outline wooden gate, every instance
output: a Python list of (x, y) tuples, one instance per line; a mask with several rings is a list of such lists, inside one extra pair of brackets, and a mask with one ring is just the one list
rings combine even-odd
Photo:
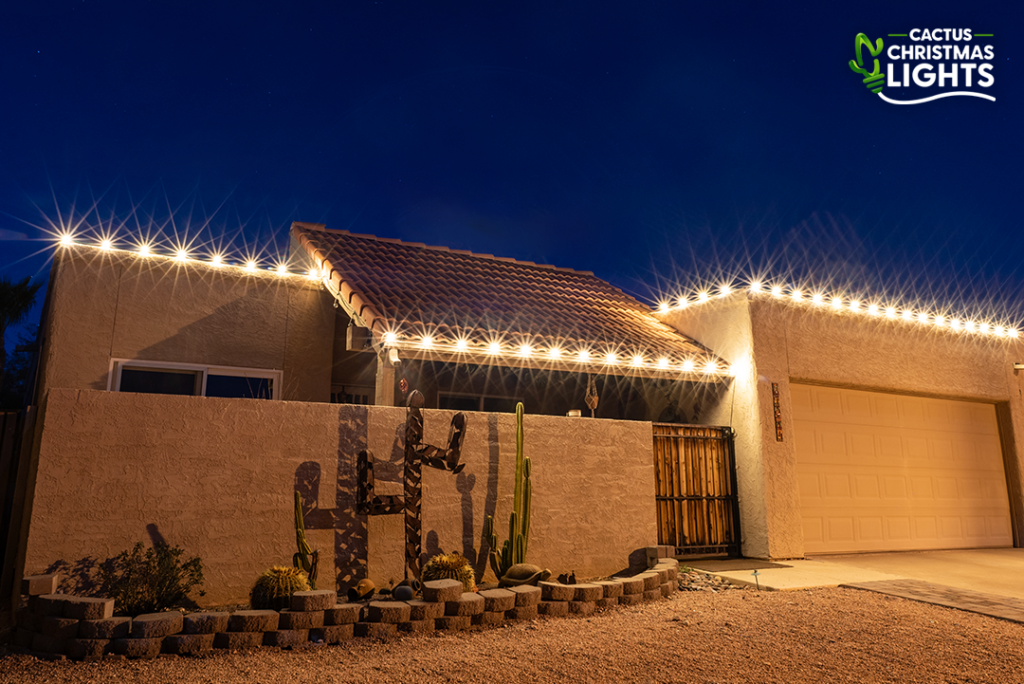
[(739, 518), (735, 468), (733, 433), (730, 427), (719, 427), (656, 423), (653, 427), (657, 512), (659, 544), (675, 546), (677, 555), (707, 555), (720, 554), (739, 555)]

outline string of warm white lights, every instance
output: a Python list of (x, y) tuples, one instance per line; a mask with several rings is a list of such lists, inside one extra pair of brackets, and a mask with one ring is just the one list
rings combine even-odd
[(820, 308), (826, 310), (863, 315), (963, 334), (971, 334), (1017, 339), (1021, 333), (1013, 326), (978, 319), (982, 317), (957, 316), (886, 303), (877, 298), (862, 298), (817, 290), (811, 290), (754, 280), (741, 289), (731, 283), (722, 285), (715, 291), (707, 289), (699, 290), (689, 295), (682, 295), (673, 303), (664, 301), (659, 304), (658, 310), (663, 313), (706, 303), (714, 299), (726, 298), (743, 291), (756, 296), (769, 297)]
[[(572, 350), (554, 346), (544, 349), (528, 344), (512, 345), (504, 344), (499, 340), (474, 341), (464, 338), (453, 340), (438, 339), (430, 335), (409, 336), (396, 330), (384, 333), (381, 342), (384, 347), (416, 351), (430, 351), (460, 355), (474, 354), (511, 359), (547, 360), (552, 363), (560, 362), (585, 368), (594, 367), (623, 367), (640, 370), (683, 373), (693, 376), (710, 376), (735, 375), (735, 368), (727, 368), (716, 359), (696, 356), (674, 359), (664, 356), (652, 361), (639, 354), (623, 355), (617, 349), (606, 349), (603, 353), (590, 346)], [(140, 257), (165, 259), (177, 262), (240, 270), (249, 273), (272, 273), (282, 277), (302, 277), (323, 282), (330, 287), (328, 271), (319, 267), (302, 273), (290, 271), (283, 260), (270, 267), (261, 264), (254, 259), (230, 263), (224, 254), (214, 253), (205, 259), (197, 258), (184, 249), (178, 249), (172, 254), (159, 253), (151, 243), (141, 243), (133, 249), (118, 248), (110, 238), (103, 238), (94, 242), (86, 242), (66, 232), (58, 238), (58, 244), (63, 248), (82, 247), (96, 249), (103, 252), (135, 254)]]

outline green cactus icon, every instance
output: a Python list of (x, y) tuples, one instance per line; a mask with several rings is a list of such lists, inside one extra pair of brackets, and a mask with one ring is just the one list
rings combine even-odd
[[(883, 51), (883, 42), (880, 37), (874, 45), (865, 34), (859, 33), (855, 38), (855, 60), (850, 60), (848, 64), (853, 72), (865, 75), (863, 81), (868, 90), (877, 94), (883, 89), (885, 76), (881, 72), (879, 61), (876, 57)], [(875, 58), (873, 62), (873, 70), (869, 72), (864, 66), (865, 61), (861, 50), (866, 46), (871, 56)]]

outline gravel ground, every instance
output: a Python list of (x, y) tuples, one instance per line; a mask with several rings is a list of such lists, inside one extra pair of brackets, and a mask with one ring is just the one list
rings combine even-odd
[(101, 663), (43, 662), (24, 656), (0, 657), (0, 682), (234, 683), (427, 682), (741, 682), (745, 683), (838, 682), (1014, 683), (1024, 681), (1024, 625), (848, 588), (794, 592), (759, 592), (752, 590), (679, 592), (667, 601), (605, 611), (588, 618), (546, 619), (471, 632), (401, 637), (391, 642), (354, 641), (341, 646), (320, 646), (291, 651), (263, 649), (246, 653), (219, 653), (193, 658), (162, 657), (154, 661), (105, 661)]

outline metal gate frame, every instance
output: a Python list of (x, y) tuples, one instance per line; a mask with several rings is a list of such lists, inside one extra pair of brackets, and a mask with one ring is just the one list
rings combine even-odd
[(657, 512), (659, 544), (674, 546), (678, 555), (740, 555), (740, 529), (735, 462), (734, 431), (729, 427), (659, 423), (653, 423), (653, 439), (656, 488), (655, 497)]

